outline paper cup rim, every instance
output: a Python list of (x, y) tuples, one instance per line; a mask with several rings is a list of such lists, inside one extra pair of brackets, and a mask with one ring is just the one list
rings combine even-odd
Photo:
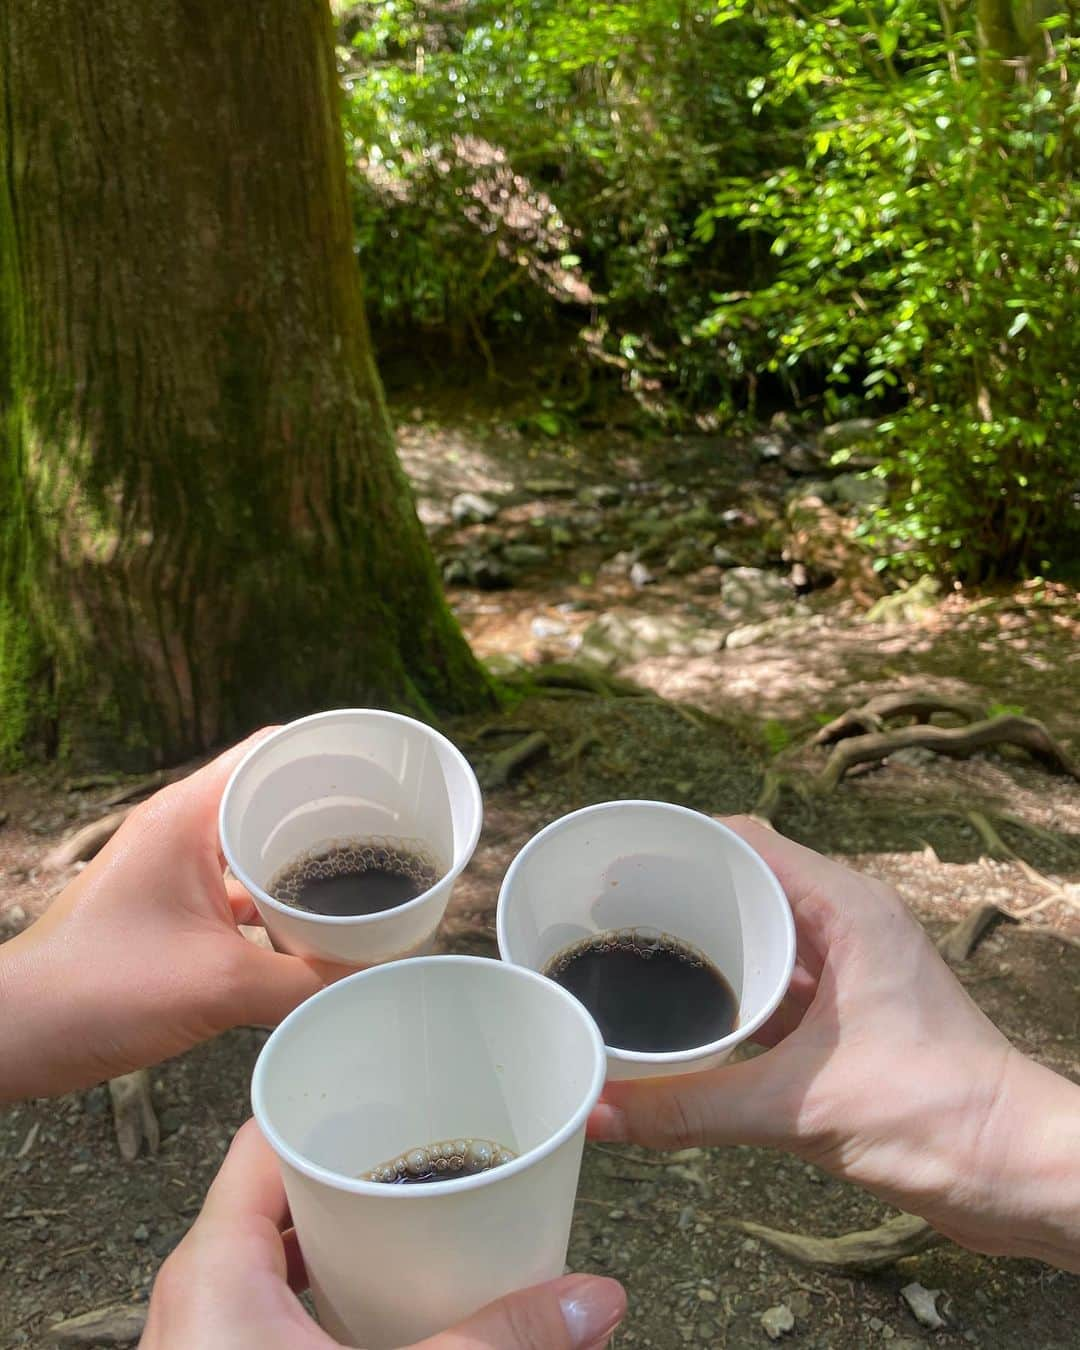
[[(419, 909), (430, 897), (432, 892), (448, 882), (453, 883), (470, 861), (478, 843), (483, 823), (483, 801), (478, 781), (472, 767), (460, 749), (443, 734), (415, 718), (381, 709), (351, 708), (326, 710), (291, 721), (263, 738), (246, 753), (231, 773), (221, 798), (218, 813), (218, 834), (226, 861), (237, 880), (262, 904), (280, 914), (309, 921), (318, 926), (362, 928)], [(393, 908), (362, 915), (326, 915), (289, 905), (277, 899), (251, 878), (236, 858), (225, 828), (226, 814), (237, 783), (250, 762), (261, 755), (268, 747), (313, 724), (340, 718), (363, 720), (385, 720), (417, 726), (446, 749), (462, 768), (474, 811), (474, 827), (458, 861), (439, 877), (437, 881), (417, 896)]]
[(762, 879), (776, 900), (784, 931), (785, 948), (782, 964), (782, 976), (773, 994), (754, 1016), (720, 1039), (687, 1049), (664, 1052), (650, 1052), (627, 1050), (605, 1044), (606, 1055), (613, 1062), (655, 1067), (660, 1078), (665, 1068), (687, 1065), (727, 1052), (753, 1035), (775, 1012), (787, 991), (794, 970), (796, 955), (796, 932), (790, 904), (777, 877), (761, 855), (735, 832), (711, 816), (684, 806), (648, 799), (635, 798), (610, 801), (586, 806), (554, 820), (529, 839), (512, 861), (502, 881), (497, 904), (496, 923), (498, 950), (503, 961), (537, 973), (532, 966), (520, 966), (511, 952), (506, 930), (506, 915), (510, 905), (509, 896), (519, 869), (535, 848), (570, 822), (584, 817), (635, 807), (694, 818), (715, 829), (762, 873)]
[[(261, 1049), (252, 1075), (251, 1098), (253, 1112), (261, 1132), (278, 1157), (307, 1178), (342, 1191), (388, 1200), (411, 1201), (458, 1195), (506, 1180), (547, 1157), (583, 1128), (603, 1088), (606, 1071), (606, 1048), (594, 1019), (576, 998), (535, 971), (491, 958), (461, 955), (441, 955), (412, 958), (376, 966), (341, 979), (303, 1002), (278, 1025)], [(340, 996), (342, 991), (363, 981), (393, 978), (395, 971), (402, 966), (435, 965), (491, 969), (541, 983), (549, 990), (555, 990), (572, 1009), (593, 1046), (594, 1056), (592, 1075), (584, 1098), (568, 1120), (544, 1141), (505, 1164), (468, 1177), (416, 1186), (394, 1186), (349, 1176), (312, 1162), (286, 1141), (272, 1123), (265, 1098), (265, 1082), (274, 1044), (319, 1001)]]

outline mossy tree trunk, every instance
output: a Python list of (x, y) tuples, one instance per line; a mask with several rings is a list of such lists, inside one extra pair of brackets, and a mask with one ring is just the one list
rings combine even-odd
[(30, 746), (128, 762), (169, 760), (220, 742), (264, 720), (349, 702), (451, 712), (488, 701), (491, 691), (443, 601), (437, 573), (396, 455), (368, 338), (354, 253), (327, 0), (265, 0), (254, 6), (203, 0), (30, 1), (0, 8), (0, 758)]

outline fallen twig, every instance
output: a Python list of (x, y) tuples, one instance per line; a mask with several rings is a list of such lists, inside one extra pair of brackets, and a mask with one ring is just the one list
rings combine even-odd
[(779, 1230), (747, 1220), (731, 1220), (731, 1226), (756, 1238), (803, 1266), (826, 1271), (872, 1271), (886, 1267), (905, 1257), (945, 1242), (946, 1238), (917, 1216), (901, 1212), (875, 1229), (848, 1233), (834, 1238), (821, 1238)]
[(134, 1343), (143, 1333), (147, 1315), (147, 1306), (143, 1304), (109, 1306), (91, 1311), (55, 1324), (48, 1330), (46, 1339), (50, 1344), (76, 1346), (113, 1345), (128, 1345)]

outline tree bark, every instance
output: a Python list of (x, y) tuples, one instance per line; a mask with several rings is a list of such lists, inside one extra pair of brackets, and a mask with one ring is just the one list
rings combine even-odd
[(337, 704), (378, 704), (426, 713), (467, 709), (490, 701), (490, 687), (444, 603), (435, 567), (398, 460), (369, 343), (355, 258), (327, 0), (266, 0), (254, 7), (195, 0), (25, 1), (0, 8), (0, 760), (29, 745), (89, 759), (159, 764), (201, 751), (264, 721)]

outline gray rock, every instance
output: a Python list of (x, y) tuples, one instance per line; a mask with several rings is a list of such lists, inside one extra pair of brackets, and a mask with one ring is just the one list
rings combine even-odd
[(477, 523), (487, 523), (495, 519), (499, 510), (498, 506), (489, 499), (478, 494), (470, 492), (464, 492), (454, 497), (450, 506), (451, 517), (455, 524), (462, 525)]
[(527, 663), (524, 658), (515, 653), (501, 652), (492, 654), (484, 659), (483, 663), (488, 672), (496, 679), (508, 678), (519, 673), (526, 668)]
[(469, 584), (471, 577), (470, 568), (464, 558), (455, 558), (445, 561), (442, 567), (442, 578), (445, 585), (450, 586), (463, 586)]
[(937, 1310), (936, 1302), (943, 1291), (927, 1289), (918, 1282), (913, 1282), (900, 1289), (901, 1297), (919, 1323), (929, 1329), (936, 1330), (944, 1327), (946, 1323)]
[(609, 484), (589, 485), (581, 489), (577, 497), (586, 505), (602, 508), (611, 508), (620, 505), (623, 499), (622, 491), (616, 486)]
[(550, 556), (547, 550), (537, 545), (525, 543), (507, 543), (502, 550), (503, 556), (508, 563), (519, 566), (533, 566), (545, 564), (549, 561)]
[(791, 600), (794, 595), (788, 581), (780, 574), (750, 567), (735, 567), (726, 571), (721, 581), (721, 598), (725, 604), (744, 612), (755, 612), (763, 607)]
[(826, 621), (821, 614), (807, 617), (795, 616), (781, 616), (756, 623), (738, 626), (728, 633), (725, 645), (727, 649), (737, 649), (765, 642), (779, 641), (803, 634), (806, 630), (822, 627)]
[(795, 1325), (795, 1318), (790, 1308), (783, 1304), (779, 1304), (768, 1309), (761, 1315), (760, 1322), (768, 1337), (772, 1340), (777, 1340), (783, 1335), (793, 1330)]
[(137, 1243), (146, 1243), (149, 1239), (149, 1229), (145, 1223), (139, 1223), (133, 1231), (132, 1238)]
[(509, 588), (513, 582), (506, 569), (498, 560), (483, 556), (469, 561), (470, 581), (476, 588), (483, 590), (497, 590)]
[(631, 584), (636, 588), (640, 589), (655, 583), (656, 579), (652, 572), (644, 563), (637, 561), (632, 564), (629, 573)]
[(674, 655), (684, 657), (713, 655), (724, 646), (724, 632), (700, 628), (668, 615), (639, 615), (615, 611), (603, 615), (586, 629), (579, 652), (582, 659), (608, 669), (648, 658)]
[(735, 567), (739, 565), (738, 560), (734, 554), (728, 549), (723, 546), (718, 544), (713, 547), (712, 552), (712, 561), (717, 567), (724, 568)]
[(539, 639), (545, 639), (565, 636), (569, 631), (568, 626), (564, 621), (548, 618), (544, 616), (538, 616), (531, 621), (530, 630), (533, 636)]
[(826, 479), (808, 479), (798, 483), (787, 495), (788, 502), (795, 502), (807, 498), (816, 498), (827, 504), (833, 502), (837, 499), (837, 493), (833, 481)]
[(836, 499), (847, 504), (864, 507), (878, 506), (884, 502), (888, 494), (887, 484), (882, 480), (865, 474), (845, 473), (833, 479), (832, 486)]
[(772, 433), (765, 433), (754, 437), (750, 443), (750, 447), (757, 458), (764, 463), (781, 461), (785, 454), (785, 444), (779, 436)]
[(665, 570), (674, 575), (685, 575), (691, 572), (699, 570), (704, 565), (705, 561), (701, 551), (691, 546), (683, 546), (675, 550), (668, 559)]
[(865, 622), (886, 624), (895, 626), (918, 623), (926, 614), (934, 609), (941, 589), (940, 582), (932, 575), (924, 575), (905, 590), (886, 595), (873, 604), (865, 617)]
[(841, 421), (825, 426), (821, 433), (820, 439), (823, 449), (831, 453), (873, 440), (877, 433), (878, 423), (876, 419), (868, 418), (855, 418)]

